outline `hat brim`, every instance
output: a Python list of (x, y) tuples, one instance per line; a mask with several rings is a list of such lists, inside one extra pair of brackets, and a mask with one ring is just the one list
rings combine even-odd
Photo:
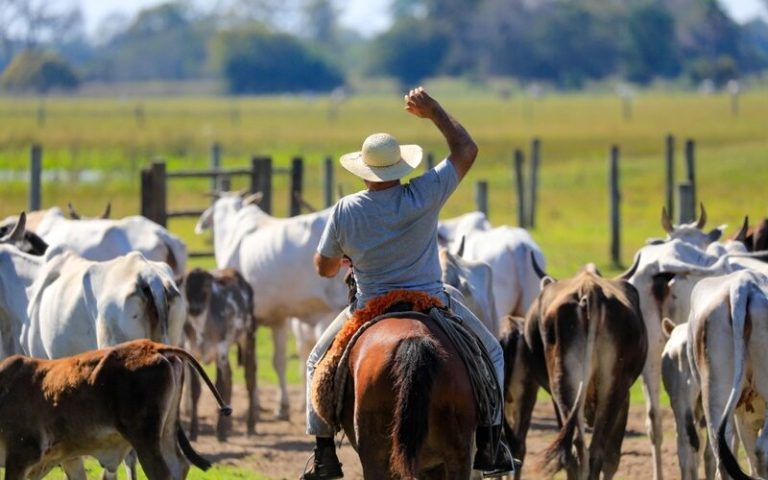
[(376, 182), (381, 182), (395, 180), (404, 177), (418, 167), (422, 160), (423, 156), (423, 151), (421, 147), (417, 145), (400, 145), (400, 160), (396, 163), (390, 166), (384, 167), (373, 167), (364, 163), (361, 151), (349, 153), (341, 156), (340, 161), (341, 165), (351, 173), (365, 180)]

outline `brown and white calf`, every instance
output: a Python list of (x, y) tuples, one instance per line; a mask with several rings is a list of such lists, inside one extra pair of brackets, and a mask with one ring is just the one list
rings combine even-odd
[(232, 410), (225, 405), (203, 370), (193, 357), (181, 349), (145, 340), (137, 340), (112, 347), (55, 360), (45, 360), (15, 355), (0, 362), (0, 465), (6, 468), (5, 480), (40, 479), (55, 466), (62, 465), (70, 480), (86, 480), (79, 457), (92, 454), (109, 472), (114, 472), (130, 449), (134, 448), (149, 480), (185, 479), (190, 463), (206, 470), (211, 464), (194, 451), (179, 425), (178, 412), (185, 367), (188, 363), (196, 369), (214, 394), (223, 412), (228, 415)]
[[(243, 355), (246, 385), (249, 397), (249, 408), (247, 416), (247, 434), (254, 434), (257, 415), (256, 393), (255, 324), (253, 316), (253, 291), (242, 275), (233, 269), (227, 268), (210, 272), (196, 267), (177, 282), (187, 302), (187, 321), (184, 328), (186, 349), (205, 362), (217, 362), (216, 387), (226, 402), (230, 402), (232, 390), (232, 374), (228, 354), (232, 345), (237, 344)], [(195, 441), (199, 430), (197, 406), (200, 394), (200, 384), (196, 376), (190, 376), (191, 416), (190, 438)], [(231, 427), (231, 419), (220, 414), (217, 423), (217, 438), (224, 442)]]
[[(526, 321), (525, 335), (534, 365), (545, 365), (547, 374), (546, 387), (552, 395), (561, 429), (556, 441), (548, 448), (545, 457), (545, 468), (550, 474), (566, 467), (569, 479), (603, 478), (611, 479), (618, 469), (629, 406), (629, 389), (641, 372), (645, 361), (648, 345), (637, 292), (624, 278), (612, 280), (602, 278), (592, 264), (572, 278), (558, 281), (546, 276), (541, 279), (542, 290), (529, 311)], [(585, 426), (592, 425), (593, 431), (587, 452)], [(536, 265), (537, 273), (544, 274)]]

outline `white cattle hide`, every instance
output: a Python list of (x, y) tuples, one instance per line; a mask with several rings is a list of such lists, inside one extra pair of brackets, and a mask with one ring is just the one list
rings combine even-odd
[(764, 479), (768, 473), (768, 424), (765, 417), (765, 402), (768, 397), (768, 276), (755, 271), (744, 270), (725, 275), (703, 279), (695, 286), (692, 294), (687, 347), (693, 373), (701, 388), (703, 405), (709, 434), (722, 478), (745, 478), (728, 445), (734, 434), (732, 414), (741, 407), (739, 431), (749, 462), (750, 470)]
[(53, 248), (45, 256), (46, 261), (29, 290), (28, 320), (22, 329), (21, 342), (25, 354), (42, 358), (58, 358), (96, 349), (103, 348), (134, 339), (146, 338), (168, 344), (179, 345), (187, 308), (174, 282), (171, 268), (165, 263), (149, 261), (137, 251), (102, 263), (84, 259), (71, 251), (58, 252)]
[(273, 363), (278, 374), (281, 396), (278, 414), (280, 418), (288, 418), (288, 395), (285, 377), (287, 329), (287, 319), (294, 316), (311, 326), (335, 317), (347, 304), (347, 289), (340, 274), (330, 279), (318, 276), (314, 269), (313, 257), (332, 209), (327, 209), (319, 212), (287, 218), (277, 218), (267, 214), (248, 199), (244, 201), (239, 194), (225, 193), (202, 215), (196, 227), (197, 232), (213, 227), (216, 259), (218, 268), (234, 268), (242, 273), (254, 291), (254, 315), (258, 324), (270, 326), (273, 330), (274, 355)]
[(463, 259), (486, 262), (493, 272), (493, 293), (496, 314), (502, 316), (511, 315), (523, 317), (539, 292), (539, 278), (531, 265), (531, 255), (534, 255), (538, 264), (542, 269), (546, 268), (543, 253), (525, 229), (503, 226), (480, 232), (476, 230), (466, 235)]
[(453, 254), (449, 250), (440, 247), (439, 258), (442, 271), (442, 281), (458, 290), (463, 298), (462, 303), (495, 335), (500, 334), (499, 319), (495, 309), (495, 302), (493, 294), (493, 275), (490, 266), (484, 262), (468, 260)]
[(27, 314), (28, 298), (27, 289), (34, 281), (43, 262), (42, 258), (24, 253), (10, 245), (0, 245), (0, 359), (10, 355), (23, 353), (19, 341), (22, 327), (27, 321)]
[(164, 228), (142, 216), (130, 216), (119, 220), (95, 219), (71, 220), (65, 217), (59, 208), (52, 208), (46, 211), (35, 230), (52, 248), (59, 246), (67, 247), (87, 259), (97, 261), (109, 260), (133, 251), (139, 251), (149, 260), (166, 262), (171, 266), (175, 274), (182, 275), (186, 270), (187, 254), (186, 245), (177, 237)]

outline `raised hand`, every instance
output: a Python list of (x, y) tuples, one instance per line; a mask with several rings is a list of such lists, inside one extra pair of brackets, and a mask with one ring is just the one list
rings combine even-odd
[(423, 87), (419, 86), (404, 96), (405, 104), (405, 110), (418, 117), (422, 118), (433, 119), (436, 112), (441, 108), (438, 102), (429, 95)]

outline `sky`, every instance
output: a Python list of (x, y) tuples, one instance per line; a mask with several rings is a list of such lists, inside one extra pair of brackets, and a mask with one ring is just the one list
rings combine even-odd
[[(343, 5), (340, 20), (341, 24), (357, 30), (366, 36), (371, 36), (386, 29), (389, 21), (387, 10), (391, 0), (346, 0), (338, 3)], [(86, 22), (86, 28), (89, 34), (95, 33), (99, 24), (106, 16), (115, 11), (131, 15), (145, 7), (161, 3), (165, 0), (73, 0), (81, 6)], [(740, 23), (761, 15), (768, 20), (768, 13), (759, 0), (719, 0), (734, 19)]]

